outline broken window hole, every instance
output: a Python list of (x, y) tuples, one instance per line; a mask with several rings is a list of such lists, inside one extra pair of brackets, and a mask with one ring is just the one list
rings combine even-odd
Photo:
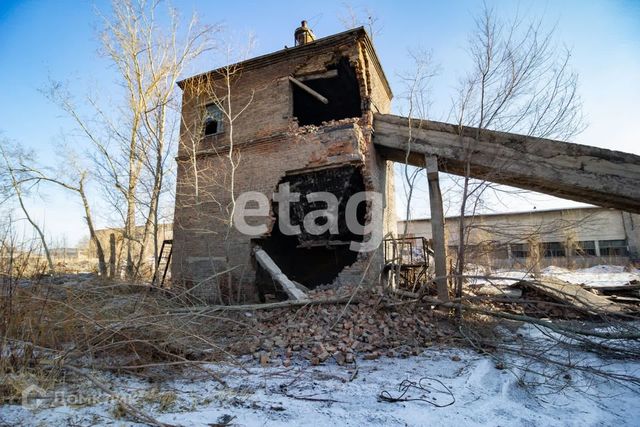
[(219, 107), (215, 104), (209, 104), (205, 106), (204, 121), (204, 136), (214, 135), (223, 132), (222, 117), (222, 112)]
[[(363, 242), (363, 236), (352, 233), (347, 227), (345, 214), (347, 202), (352, 195), (365, 190), (364, 181), (360, 170), (352, 165), (288, 175), (282, 178), (279, 184), (289, 183), (291, 193), (300, 193), (300, 202), (291, 202), (289, 209), (290, 224), (300, 226), (302, 232), (297, 235), (285, 235), (280, 228), (278, 218), (278, 204), (274, 202), (272, 208), (275, 216), (275, 220), (271, 235), (264, 238), (254, 239), (254, 243), (262, 247), (288, 278), (301, 284), (310, 289), (326, 284), (331, 284), (344, 269), (357, 261), (358, 253), (350, 249), (350, 242)], [(339, 201), (338, 212), (338, 234), (332, 234), (328, 231), (318, 235), (310, 233), (304, 229), (303, 219), (310, 212), (327, 209), (326, 203), (317, 201), (308, 202), (305, 195), (321, 191), (333, 193)], [(286, 298), (277, 288), (270, 276), (257, 265), (256, 282), (262, 299), (268, 293), (277, 294)], [(360, 203), (356, 212), (357, 222), (364, 225), (367, 212), (367, 204)], [(315, 219), (317, 225), (327, 224), (328, 218), (322, 216)]]
[[(293, 95), (293, 115), (297, 118), (299, 126), (314, 125), (320, 125), (325, 122), (347, 118), (358, 117), (362, 116), (360, 90), (355, 70), (350, 64), (348, 59), (343, 57), (337, 64), (334, 72), (327, 73), (328, 77), (308, 78), (296, 83), (292, 78), (291, 84)], [(317, 95), (326, 98), (326, 105)]]

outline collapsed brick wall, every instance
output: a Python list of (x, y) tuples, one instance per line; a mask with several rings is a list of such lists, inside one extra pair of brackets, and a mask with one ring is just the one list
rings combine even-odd
[[(199, 285), (193, 292), (210, 302), (229, 302), (229, 292), (236, 297), (233, 302), (255, 301), (258, 293), (254, 285), (255, 269), (251, 260), (252, 237), (241, 234), (228, 222), (232, 208), (230, 188), (232, 183), (235, 196), (247, 191), (258, 191), (270, 197), (283, 177), (288, 173), (350, 164), (355, 165), (362, 174), (366, 190), (377, 191), (387, 195), (384, 212), (384, 233), (395, 232), (396, 221), (393, 200), (393, 171), (390, 163), (376, 155), (371, 139), (372, 111), (388, 112), (391, 95), (378, 69), (372, 66), (374, 53), (363, 32), (354, 32), (347, 36), (325, 43), (293, 49), (271, 60), (265, 57), (234, 71), (231, 101), (234, 105), (243, 106), (250, 101), (246, 110), (233, 124), (234, 144), (229, 146), (230, 123), (225, 123), (224, 133), (201, 138), (200, 130), (202, 106), (211, 100), (211, 90), (219, 90), (222, 86), (215, 83), (218, 74), (203, 76), (206, 90), (202, 90), (202, 78), (186, 83), (183, 88), (183, 118), (178, 159), (172, 271), (173, 280), (186, 282), (190, 286)], [(356, 74), (362, 102), (362, 117), (339, 120), (323, 126), (298, 127), (293, 115), (292, 90), (288, 76), (302, 77), (324, 72), (341, 59), (347, 57)], [(360, 278), (366, 269), (370, 280), (378, 275), (381, 259), (379, 254), (361, 253), (354, 264), (347, 268), (336, 278), (336, 283), (352, 283)], [(250, 218), (247, 222), (253, 225), (264, 224), (273, 231), (274, 214), (267, 218)], [(219, 280), (222, 276), (211, 277), (232, 268), (229, 284)], [(234, 171), (231, 165), (232, 161), (238, 165)]]

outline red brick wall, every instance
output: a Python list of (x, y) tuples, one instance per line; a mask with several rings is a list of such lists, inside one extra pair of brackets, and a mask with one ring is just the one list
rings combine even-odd
[[(257, 295), (252, 283), (254, 272), (251, 259), (251, 238), (240, 233), (229, 225), (232, 182), (235, 196), (246, 191), (258, 191), (270, 197), (283, 175), (289, 171), (350, 163), (361, 165), (367, 189), (383, 192), (393, 188), (393, 173), (388, 164), (376, 154), (371, 141), (371, 109), (388, 113), (390, 96), (377, 69), (371, 66), (373, 60), (361, 33), (352, 37), (315, 48), (292, 49), (291, 54), (237, 71), (232, 79), (231, 102), (235, 109), (249, 105), (233, 124), (225, 123), (224, 134), (199, 138), (203, 105), (214, 99), (213, 91), (221, 99), (226, 93), (223, 79), (198, 79), (185, 82), (183, 97), (183, 119), (178, 159), (172, 274), (173, 280), (185, 281), (193, 285), (224, 270), (233, 269), (230, 276), (223, 274), (202, 283), (194, 293), (211, 302), (221, 302), (219, 295), (230, 282), (235, 289), (242, 284), (237, 301), (254, 301)], [(292, 96), (288, 76), (323, 72), (327, 65), (341, 56), (348, 56), (358, 75), (364, 114), (362, 118), (341, 120), (324, 126), (299, 128), (292, 116)], [(352, 281), (363, 273), (371, 254), (361, 254), (361, 260), (345, 270), (343, 280)], [(392, 190), (385, 211), (385, 232), (396, 228)], [(377, 260), (368, 271), (373, 278), (379, 267)], [(271, 225), (271, 218), (253, 220)], [(233, 148), (229, 150), (231, 129), (233, 129)], [(232, 177), (231, 161), (237, 165)]]

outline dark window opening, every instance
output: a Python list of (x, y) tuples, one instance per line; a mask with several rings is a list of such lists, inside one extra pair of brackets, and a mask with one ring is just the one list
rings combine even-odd
[[(352, 233), (347, 227), (345, 214), (347, 202), (351, 195), (364, 191), (364, 183), (360, 170), (352, 166), (334, 168), (300, 174), (285, 176), (279, 183), (289, 183), (291, 193), (301, 193), (300, 202), (291, 202), (289, 213), (292, 225), (299, 225), (302, 233), (294, 236), (285, 235), (280, 229), (278, 222), (278, 205), (274, 202), (273, 207), (275, 222), (270, 236), (253, 241), (264, 249), (288, 278), (311, 289), (324, 284), (331, 284), (343, 269), (355, 263), (359, 254), (348, 247), (351, 241), (362, 242), (363, 236)], [(319, 235), (309, 234), (304, 228), (303, 219), (310, 212), (326, 208), (326, 202), (307, 202), (306, 194), (322, 191), (331, 192), (339, 200), (338, 215), (338, 234), (332, 234), (328, 231)], [(257, 266), (256, 281), (262, 300), (265, 294), (272, 293), (284, 297), (268, 275)], [(366, 214), (366, 203), (359, 203), (356, 213), (358, 222), (364, 225)], [(327, 220), (323, 219), (316, 221), (319, 225)]]
[(320, 125), (324, 122), (347, 118), (358, 117), (362, 116), (360, 90), (355, 70), (349, 63), (348, 58), (342, 58), (336, 66), (337, 72), (337, 77), (309, 79), (301, 81), (306, 85), (326, 98), (329, 102), (325, 104), (303, 89), (292, 83), (293, 99), (293, 114), (297, 119), (299, 125)]
[(599, 241), (600, 256), (618, 256), (623, 257), (628, 255), (627, 243), (626, 240), (606, 240), (602, 241)]
[(212, 135), (218, 133), (218, 122), (214, 120), (208, 120), (205, 124), (205, 130), (204, 132), (205, 136)]
[(517, 258), (527, 258), (529, 255), (529, 251), (528, 244), (511, 244), (511, 253), (512, 257)]
[(222, 123), (222, 112), (219, 107), (215, 104), (209, 104), (205, 107), (204, 118), (204, 136), (214, 135), (222, 132), (223, 128)]
[(586, 256), (595, 256), (597, 255), (594, 241), (582, 241), (578, 242), (578, 247), (575, 252), (579, 255)]
[(546, 242), (541, 245), (542, 249), (543, 257), (547, 258), (556, 257), (565, 257), (566, 255), (564, 245), (560, 242)]

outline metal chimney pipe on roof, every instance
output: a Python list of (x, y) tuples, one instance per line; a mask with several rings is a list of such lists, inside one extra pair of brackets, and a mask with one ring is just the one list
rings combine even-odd
[(294, 33), (295, 42), (295, 46), (303, 45), (311, 42), (315, 40), (315, 36), (311, 29), (307, 25), (307, 20), (301, 21), (301, 26), (296, 29)]

